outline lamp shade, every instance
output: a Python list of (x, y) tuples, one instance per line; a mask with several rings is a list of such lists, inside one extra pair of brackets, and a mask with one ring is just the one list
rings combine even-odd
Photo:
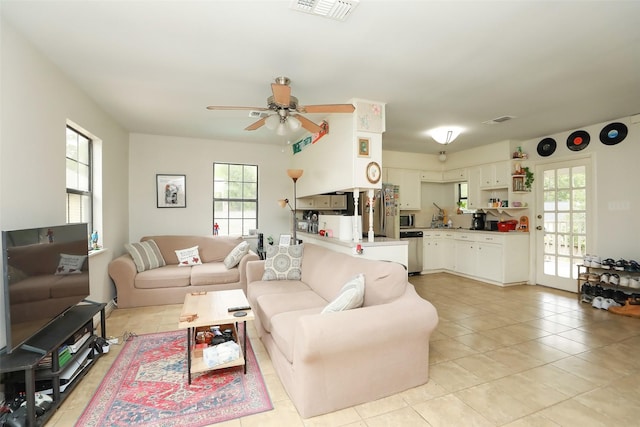
[(302, 169), (287, 169), (287, 174), (289, 177), (295, 181), (300, 178), (303, 174), (304, 170)]
[(458, 127), (440, 127), (442, 128), (437, 128), (430, 131), (429, 133), (434, 140), (440, 144), (446, 145), (454, 141), (461, 133), (462, 129)]
[(268, 116), (265, 120), (265, 127), (266, 127), (270, 130), (275, 130), (276, 128), (280, 123), (280, 117), (276, 114), (275, 114)]
[(438, 158), (440, 162), (445, 162), (447, 158), (446, 153), (445, 151), (440, 151), (439, 157)]
[(284, 208), (288, 203), (288, 199), (279, 199), (278, 202), (281, 208)]

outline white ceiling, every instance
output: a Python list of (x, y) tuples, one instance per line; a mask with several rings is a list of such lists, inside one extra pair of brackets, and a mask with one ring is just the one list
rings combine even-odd
[[(451, 152), (498, 141), (531, 139), (640, 113), (640, 1), (437, 1), (363, 0), (344, 23), (291, 10), (289, 1), (56, 1), (0, 1), (2, 15), (129, 132), (183, 136), (221, 140), (284, 144), (283, 138), (264, 128), (251, 132), (242, 130), (254, 121), (246, 111), (207, 111), (206, 105), (265, 106), (272, 80), (279, 75), (291, 78), (292, 93), (303, 104), (345, 103), (354, 97), (386, 103), (387, 132), (382, 136), (384, 149), (435, 154), (443, 148), (423, 133), (433, 127), (452, 124), (467, 129), (446, 151)], [(505, 115), (518, 117), (499, 125), (486, 125), (481, 122)], [(320, 121), (323, 116), (306, 115)]]

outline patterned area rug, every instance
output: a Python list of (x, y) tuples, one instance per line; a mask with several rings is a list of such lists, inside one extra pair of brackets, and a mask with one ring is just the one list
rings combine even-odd
[(249, 340), (247, 340), (247, 372), (245, 376), (241, 366), (192, 375), (192, 385), (187, 384), (186, 365), (186, 331), (175, 331), (162, 333), (140, 335), (127, 342), (75, 426), (86, 427), (127, 426), (162, 427), (200, 427), (273, 409), (267, 390)]

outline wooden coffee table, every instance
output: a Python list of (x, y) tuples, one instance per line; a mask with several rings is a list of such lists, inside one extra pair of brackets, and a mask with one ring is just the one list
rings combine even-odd
[[(246, 375), (246, 343), (247, 337), (246, 322), (254, 320), (254, 315), (251, 309), (241, 311), (247, 314), (238, 318), (237, 312), (228, 312), (229, 307), (249, 306), (243, 290), (226, 290), (218, 291), (191, 293), (186, 295), (179, 321), (178, 328), (187, 330), (187, 361), (188, 381), (191, 385), (191, 373), (196, 373), (236, 366), (244, 366), (244, 372)], [(243, 324), (242, 352), (239, 358), (230, 362), (212, 367), (206, 365), (202, 356), (194, 354), (196, 330), (203, 327), (220, 326), (221, 330), (232, 329), (236, 340), (240, 345), (238, 322)]]

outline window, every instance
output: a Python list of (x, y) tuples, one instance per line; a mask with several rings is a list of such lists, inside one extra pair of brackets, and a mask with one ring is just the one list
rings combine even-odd
[(213, 224), (214, 234), (233, 235), (248, 235), (250, 229), (257, 229), (258, 191), (258, 185), (257, 181), (258, 169), (257, 165), (251, 165), (220, 163), (214, 163), (213, 202)]
[(66, 132), (66, 206), (67, 210), (66, 215), (66, 223), (87, 223), (89, 233), (93, 229), (92, 206), (92, 166), (91, 162), (92, 154), (92, 140), (71, 127), (67, 127)]
[(458, 188), (457, 189), (458, 197), (457, 206), (461, 209), (466, 209), (468, 206), (468, 183), (466, 182), (461, 182), (457, 184)]

